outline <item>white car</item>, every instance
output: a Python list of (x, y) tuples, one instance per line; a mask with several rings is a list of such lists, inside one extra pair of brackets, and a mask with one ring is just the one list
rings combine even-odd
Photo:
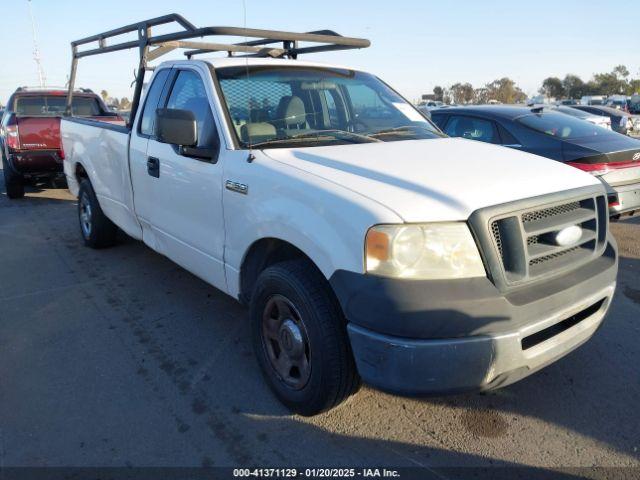
[[(130, 126), (122, 127), (84, 119), (64, 117), (61, 127), (65, 154), (64, 167), (71, 193), (78, 196), (79, 229), (86, 245), (97, 248), (114, 245), (118, 228), (249, 306), (256, 357), (266, 379), (278, 398), (294, 411), (308, 416), (335, 406), (356, 390), (361, 380), (381, 389), (404, 394), (441, 394), (503, 387), (553, 362), (588, 340), (600, 326), (613, 298), (617, 268), (617, 250), (609, 233), (605, 189), (595, 177), (559, 163), (510, 149), (445, 136), (402, 97), (372, 74), (353, 68), (280, 58), (229, 58), (165, 62), (156, 67), (145, 99), (134, 99)], [(260, 46), (263, 55), (271, 38), (285, 39), (282, 57), (311, 51), (287, 41), (311, 38), (306, 34), (237, 29), (238, 35), (268, 37), (227, 47)], [(149, 34), (140, 40), (154, 46), (162, 43)], [(210, 27), (205, 34), (229, 32), (228, 28)], [(108, 33), (85, 40), (103, 43)]]
[(553, 107), (544, 107), (548, 110), (557, 111), (586, 121), (609, 130), (611, 130), (611, 119), (608, 117), (597, 115), (590, 114), (587, 112), (566, 106), (555, 106)]

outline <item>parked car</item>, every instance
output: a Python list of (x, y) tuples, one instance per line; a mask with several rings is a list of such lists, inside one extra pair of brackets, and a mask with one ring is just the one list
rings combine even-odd
[(607, 97), (602, 95), (595, 95), (591, 96), (585, 96), (581, 97), (580, 104), (581, 105), (604, 105)]
[(636, 94), (634, 94), (629, 98), (628, 102), (628, 106), (627, 108), (628, 112), (635, 115), (640, 114), (640, 95)]
[(605, 106), (593, 106), (578, 105), (570, 107), (595, 115), (599, 115), (610, 119), (612, 128), (615, 131), (622, 134), (635, 136), (640, 135), (640, 115), (633, 115), (625, 111)]
[(417, 109), (421, 112), (428, 118), (430, 117), (430, 112), (435, 109), (442, 108), (446, 105), (441, 101), (428, 101), (418, 106)]
[[(0, 145), (6, 190), (8, 198), (15, 199), (24, 196), (24, 186), (26, 182), (32, 181), (64, 180), (63, 167), (62, 163), (64, 156), (60, 139), (60, 119), (66, 107), (67, 91), (60, 89), (36, 89), (20, 87), (16, 90), (9, 100), (0, 127)], [(122, 122), (121, 118), (114, 114), (110, 114), (99, 96), (88, 90), (79, 90), (74, 97), (73, 110), (76, 117), (97, 118), (114, 123)]]
[(612, 95), (607, 98), (605, 102), (605, 106), (619, 110), (628, 111), (628, 102), (629, 98), (625, 95)]
[[(113, 246), (119, 228), (250, 307), (254, 351), (267, 381), (279, 399), (294, 411), (310, 416), (338, 404), (356, 389), (361, 379), (381, 389), (408, 394), (437, 394), (498, 388), (525, 377), (581, 345), (598, 329), (613, 297), (617, 268), (616, 248), (608, 230), (605, 189), (594, 177), (556, 162), (513, 150), (446, 137), (408, 102), (375, 76), (357, 69), (267, 56), (298, 56), (306, 51), (369, 45), (367, 41), (341, 36), (233, 28), (242, 45), (203, 44), (203, 50), (252, 47), (258, 57), (171, 61), (157, 65), (139, 110), (134, 96), (130, 128), (70, 117), (62, 119), (65, 170), (71, 192), (77, 196), (81, 238), (89, 247)], [(189, 30), (141, 37), (143, 47), (187, 37)], [(79, 46), (110, 39), (109, 32), (74, 43)], [(249, 121), (237, 122), (230, 114), (247, 108)], [(133, 32), (155, 25), (151, 20), (130, 26)], [(316, 41), (322, 45), (299, 49), (297, 41)], [(128, 48), (109, 42), (109, 51)], [(140, 48), (142, 66), (147, 48)], [(273, 42), (277, 50), (263, 47)]]
[(546, 110), (550, 111), (554, 111), (566, 114), (589, 122), (607, 129), (611, 131), (611, 120), (607, 117), (598, 115), (594, 115), (584, 111), (566, 106), (557, 106), (555, 107), (545, 107)]
[(507, 146), (562, 162), (590, 173), (600, 179), (607, 189), (610, 215), (617, 217), (623, 214), (633, 214), (640, 210), (640, 141), (596, 126), (565, 114), (540, 108), (475, 106), (432, 112), (432, 119), (447, 135)]

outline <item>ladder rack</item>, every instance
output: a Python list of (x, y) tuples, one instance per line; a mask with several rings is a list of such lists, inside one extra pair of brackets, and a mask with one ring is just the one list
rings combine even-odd
[[(70, 115), (78, 62), (82, 58), (107, 53), (137, 48), (140, 52), (129, 123), (133, 121), (138, 108), (143, 86), (145, 72), (149, 69), (148, 63), (176, 49), (185, 49), (184, 54), (190, 59), (196, 55), (214, 52), (226, 52), (228, 56), (285, 58), (296, 59), (297, 55), (330, 51), (364, 48), (371, 46), (369, 40), (342, 36), (332, 30), (322, 30), (303, 33), (236, 27), (214, 26), (198, 28), (179, 14), (175, 13), (142, 21), (71, 42), (72, 54), (72, 62), (68, 88), (67, 109), (66, 115)], [(251, 38), (240, 43), (218, 43), (199, 40), (203, 38), (217, 36)], [(151, 28), (168, 24), (175, 24), (177, 31), (153, 36)], [(136, 32), (137, 39), (108, 44), (106, 40)], [(299, 46), (300, 42), (313, 44), (308, 46)]]

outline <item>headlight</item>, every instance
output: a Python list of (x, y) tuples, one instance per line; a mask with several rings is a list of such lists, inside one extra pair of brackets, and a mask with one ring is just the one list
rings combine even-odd
[(367, 232), (365, 250), (366, 272), (382, 276), (417, 279), (444, 279), (478, 277), (484, 277), (486, 273), (475, 242), (466, 224), (459, 223), (438, 223), (418, 225), (380, 225), (373, 227)]

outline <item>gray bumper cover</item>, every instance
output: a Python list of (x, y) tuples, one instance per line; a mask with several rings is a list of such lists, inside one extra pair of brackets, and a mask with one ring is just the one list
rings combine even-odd
[[(491, 389), (510, 384), (532, 373), (566, 354), (588, 340), (600, 325), (608, 309), (614, 292), (617, 269), (617, 257), (612, 240), (603, 256), (571, 273), (507, 295), (501, 294), (486, 278), (477, 281), (413, 282), (376, 278), (362, 274), (359, 281), (351, 275), (332, 277), (331, 282), (349, 322), (347, 327), (358, 370), (364, 381), (380, 389), (406, 394), (442, 394)], [(553, 330), (573, 318), (580, 320), (563, 329)], [(537, 339), (528, 349), (523, 346), (523, 339)], [(539, 342), (536, 336), (550, 331), (551, 335)]]

